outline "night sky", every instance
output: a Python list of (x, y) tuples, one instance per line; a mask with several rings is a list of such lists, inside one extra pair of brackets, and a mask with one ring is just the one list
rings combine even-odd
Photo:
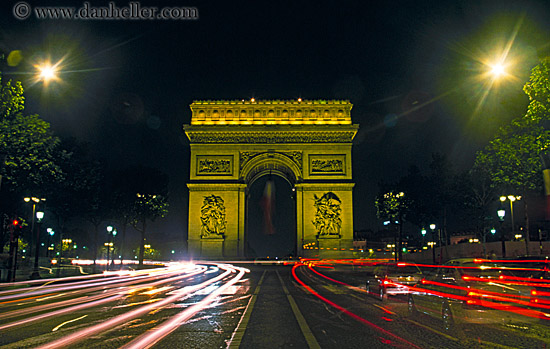
[[(189, 145), (181, 125), (191, 122), (189, 104), (196, 99), (348, 99), (353, 103), (352, 120), (361, 126), (353, 147), (354, 201), (354, 229), (377, 229), (380, 225), (375, 216), (374, 201), (380, 180), (396, 181), (412, 163), (427, 172), (432, 153), (439, 152), (448, 156), (458, 171), (470, 167), (476, 152), (485, 145), (499, 126), (524, 113), (527, 101), (521, 89), (538, 57), (550, 53), (550, 3), (546, 1), (433, 1), (282, 2), (242, 1), (207, 2), (183, 0), (169, 3), (141, 2), (141, 6), (192, 6), (199, 10), (198, 20), (118, 20), (16, 20), (12, 13), (13, 0), (3, 4), (0, 20), (0, 51), (22, 50), (25, 59), (16, 67), (4, 67), (5, 76), (22, 80), (25, 88), (27, 113), (39, 113), (60, 136), (71, 136), (90, 143), (96, 154), (112, 167), (139, 164), (158, 168), (170, 175), (170, 215), (150, 228), (157, 238), (184, 244), (187, 232), (187, 183), (189, 176)], [(45, 88), (32, 82), (33, 62), (45, 57), (63, 61), (62, 82)], [(482, 76), (488, 61), (500, 57), (508, 44), (506, 62), (511, 64), (508, 79), (490, 87)], [(33, 6), (82, 6), (82, 2), (28, 1)], [(91, 6), (106, 6), (106, 1), (90, 1)], [(118, 7), (127, 6), (128, 2), (116, 1)]]

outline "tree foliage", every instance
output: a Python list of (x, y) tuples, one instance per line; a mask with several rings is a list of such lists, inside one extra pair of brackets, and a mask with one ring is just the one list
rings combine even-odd
[[(515, 119), (508, 125), (500, 129), (494, 138), (485, 149), (477, 154), (474, 167), (480, 169), (488, 169), (494, 187), (504, 190), (515, 191), (525, 197), (530, 191), (541, 191), (543, 182), (541, 172), (540, 152), (550, 146), (550, 131), (547, 126), (550, 120), (550, 58), (545, 58), (533, 69), (529, 80), (524, 87), (524, 92), (529, 96), (529, 104), (525, 115)], [(525, 209), (526, 243), (529, 239), (529, 218), (527, 208), (527, 200), (523, 200)]]
[(10, 190), (19, 191), (36, 191), (51, 183), (62, 181), (65, 177), (59, 165), (56, 160), (62, 159), (65, 155), (59, 147), (59, 139), (52, 134), (49, 123), (41, 119), (36, 115), (25, 116), (18, 114), (11, 118), (3, 118), (0, 122), (0, 152), (6, 154), (5, 166), (2, 173)]
[(550, 57), (543, 58), (540, 64), (533, 69), (529, 80), (524, 86), (523, 90), (529, 96), (529, 105), (525, 117), (530, 120), (535, 121), (546, 121), (550, 120)]
[(550, 120), (550, 59), (546, 58), (536, 67), (532, 71), (530, 79), (524, 86), (524, 90), (529, 97), (530, 102), (525, 116), (513, 120), (510, 125), (501, 128), (495, 137), (485, 149), (476, 155), (475, 168), (486, 168), (490, 169), (491, 178), (495, 185), (510, 190), (515, 190), (524, 193), (529, 190), (540, 190), (542, 186), (540, 152), (550, 146), (550, 131), (544, 127)]
[(2, 84), (2, 77), (0, 74), (0, 117), (3, 119), (11, 119), (23, 111), (24, 107), (24, 103), (23, 88), (21, 82), (9, 80)]
[(409, 201), (406, 197), (404, 192), (391, 191), (379, 194), (375, 200), (375, 205), (377, 213), (378, 218), (386, 221), (390, 221), (391, 223), (400, 222), (409, 206)]

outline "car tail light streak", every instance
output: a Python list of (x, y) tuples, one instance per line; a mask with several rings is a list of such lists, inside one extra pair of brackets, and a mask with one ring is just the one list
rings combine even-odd
[(546, 291), (536, 290), (538, 289), (532, 289), (531, 292), (531, 301), (532, 303), (536, 303), (538, 305), (550, 305), (550, 292)]
[(334, 302), (321, 295), (317, 292), (310, 286), (298, 277), (296, 270), (303, 266), (301, 265), (295, 264), (292, 269), (291, 273), (295, 281), (299, 284), (312, 295), (329, 305), (337, 309), (341, 312), (352, 318), (357, 321), (372, 328), (382, 334), (386, 337), (390, 337), (394, 339), (382, 338), (386, 343), (390, 343), (395, 340), (397, 343), (406, 345), (407, 348), (420, 348), (420, 347), (408, 341), (394, 333), (379, 326), (363, 318), (349, 310), (348, 310)]

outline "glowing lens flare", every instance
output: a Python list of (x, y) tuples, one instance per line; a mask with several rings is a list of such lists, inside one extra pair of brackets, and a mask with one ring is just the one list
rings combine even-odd
[(491, 66), (491, 74), (496, 78), (506, 75), (506, 73), (504, 65), (500, 64), (496, 64)]
[(33, 65), (36, 70), (35, 78), (34, 79), (35, 83), (42, 81), (45, 86), (54, 81), (61, 82), (59, 75), (61, 69), (61, 65), (63, 61), (63, 58), (57, 62), (52, 64), (48, 59)]
[(56, 76), (56, 71), (55, 67), (49, 64), (45, 64), (44, 66), (39, 67), (40, 74), (40, 78), (46, 81), (48, 81), (55, 78)]

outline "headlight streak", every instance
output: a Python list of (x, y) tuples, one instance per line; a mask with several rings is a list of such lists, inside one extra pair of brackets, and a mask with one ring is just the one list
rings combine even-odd
[(47, 313), (39, 315), (29, 318), (0, 326), (0, 330), (4, 330), (8, 328), (19, 326), (47, 318), (68, 313), (77, 311), (91, 307), (115, 301), (123, 297), (122, 295), (116, 295), (110, 297), (90, 302), (84, 304), (71, 307)]
[[(41, 295), (38, 295), (36, 296), (24, 298), (23, 299), (19, 298), (13, 299), (8, 301), (0, 302), (0, 304), (6, 304), (18, 302), (21, 302), (29, 300), (36, 300), (36, 299), (41, 297)], [(49, 296), (54, 294), (56, 293), (51, 293), (46, 295)], [(27, 295), (25, 294), (21, 295), (23, 296)]]
[(203, 288), (205, 289), (200, 290), (197, 292), (195, 293), (198, 295), (207, 295), (213, 292), (219, 288), (219, 285), (208, 285), (210, 286)]
[(100, 323), (86, 328), (39, 347), (39, 348), (44, 349), (48, 348), (55, 349), (79, 342), (80, 342), (93, 335), (110, 330), (117, 326), (143, 315), (147, 314), (151, 311), (177, 301), (188, 294), (201, 289), (208, 285), (223, 279), (232, 273), (228, 267), (226, 272), (212, 279), (206, 281), (191, 288), (183, 290), (158, 302), (143, 306)]
[(139, 277), (120, 279), (110, 279), (107, 281), (97, 281), (95, 280), (91, 281), (79, 282), (74, 284), (68, 285), (50, 285), (42, 288), (38, 288), (34, 291), (26, 292), (23, 294), (13, 294), (6, 296), (0, 297), (0, 301), (3, 301), (13, 299), (17, 299), (22, 296), (29, 295), (43, 295), (49, 292), (64, 292), (70, 290), (75, 290), (87, 288), (97, 286), (101, 287), (126, 281), (130, 281), (139, 282), (139, 280), (147, 278), (147, 276), (139, 276)]
[(160, 298), (154, 298), (156, 299), (151, 299), (140, 302), (126, 304), (115, 306), (114, 305), (113, 309), (122, 308), (132, 307), (134, 306), (146, 304), (157, 302), (161, 300)]
[[(185, 323), (186, 324), (194, 323), (202, 320), (206, 320), (211, 318), (215, 316), (215, 315), (206, 315), (204, 316), (198, 317), (187, 320)], [(216, 315), (223, 315), (232, 313), (238, 311), (246, 309), (246, 306), (243, 306), (235, 308), (225, 311), (224, 311)], [(210, 308), (211, 308), (211, 306), (207, 307)]]
[[(235, 298), (230, 296), (224, 297), (218, 297), (215, 302), (211, 303), (207, 308), (214, 308), (222, 305), (226, 305), (230, 303), (241, 301), (251, 297), (251, 295), (246, 295), (246, 296)], [(199, 302), (194, 302), (192, 303), (183, 303), (174, 304), (170, 307), (172, 308), (185, 308), (196, 304)], [(230, 299), (227, 301), (225, 300)]]
[[(152, 274), (150, 269), (147, 273), (137, 273), (142, 275), (121, 278), (117, 277), (109, 278), (106, 280), (90, 280), (73, 283), (69, 285), (66, 284), (62, 285), (51, 285), (34, 288), (34, 291), (30, 291), (26, 288), (24, 293), (14, 294), (12, 289), (11, 295), (0, 297), (0, 301), (15, 299), (23, 296), (38, 295), (42, 295), (49, 292), (65, 292), (69, 290), (74, 290), (85, 289), (85, 291), (89, 292), (91, 287), (97, 287), (101, 288), (110, 285), (128, 281), (130, 283), (122, 284), (121, 287), (151, 279), (165, 277), (172, 275), (180, 274), (183, 270), (176, 270), (172, 269), (167, 272), (168, 269), (160, 270), (156, 268)], [(192, 270), (200, 270), (199, 273), (206, 269), (206, 267), (197, 266)], [(56, 279), (56, 281), (63, 280), (61, 279)]]
[[(0, 330), (23, 325), (36, 321), (42, 320), (46, 318), (64, 314), (70, 312), (81, 310), (91, 307), (114, 301), (125, 297), (133, 291), (131, 290), (116, 290), (91, 297), (83, 297), (73, 300), (64, 301), (59, 305), (55, 303), (50, 305), (41, 306), (20, 310), (15, 312), (7, 313), (9, 317), (24, 315), (42, 310), (46, 308), (50, 309), (71, 304), (86, 302), (87, 303), (75, 306), (43, 314), (0, 326)], [(140, 288), (148, 288), (162, 284), (175, 281), (193, 276), (206, 270), (206, 267), (197, 267), (195, 272), (191, 274), (187, 274), (156, 281), (150, 284), (141, 286)], [(174, 273), (170, 273), (166, 275), (171, 275)]]
[(205, 297), (202, 301), (186, 309), (179, 314), (166, 321), (156, 328), (136, 338), (121, 348), (128, 349), (136, 349), (149, 348), (179, 327), (183, 323), (192, 317), (197, 313), (206, 307), (227, 288), (235, 284), (244, 276), (245, 272), (243, 269), (220, 264), (219, 268), (226, 270), (226, 273), (219, 276), (224, 276), (227, 274), (235, 273), (238, 269), (238, 274), (228, 282), (221, 286), (214, 292)]
[(205, 274), (214, 273), (218, 272), (219, 270), (219, 268), (217, 267), (211, 267), (209, 271), (208, 269), (207, 273), (206, 271)]
[(359, 322), (369, 326), (382, 333), (386, 335), (390, 336), (399, 341), (404, 343), (410, 347), (417, 348), (421, 349), (414, 344), (379, 326), (355, 314), (333, 302), (322, 296), (298, 278), (296, 273), (296, 269), (305, 266), (302, 264), (295, 264), (292, 268), (292, 274), (295, 280), (309, 292), (314, 296), (318, 298), (327, 304), (335, 308)]
[(141, 292), (140, 295), (154, 295), (158, 293), (164, 292), (170, 290), (171, 290), (175, 287), (171, 286), (166, 286), (164, 287), (163, 287), (155, 289), (149, 291)]
[(51, 304), (46, 304), (17, 310), (0, 314), (0, 319), (6, 319), (14, 317), (21, 316), (33, 313), (42, 311), (47, 309), (51, 310), (57, 308), (69, 305), (73, 305), (77, 304), (96, 300), (104, 298), (109, 296), (109, 294), (100, 294), (102, 295), (91, 296), (87, 296), (63, 301)]

